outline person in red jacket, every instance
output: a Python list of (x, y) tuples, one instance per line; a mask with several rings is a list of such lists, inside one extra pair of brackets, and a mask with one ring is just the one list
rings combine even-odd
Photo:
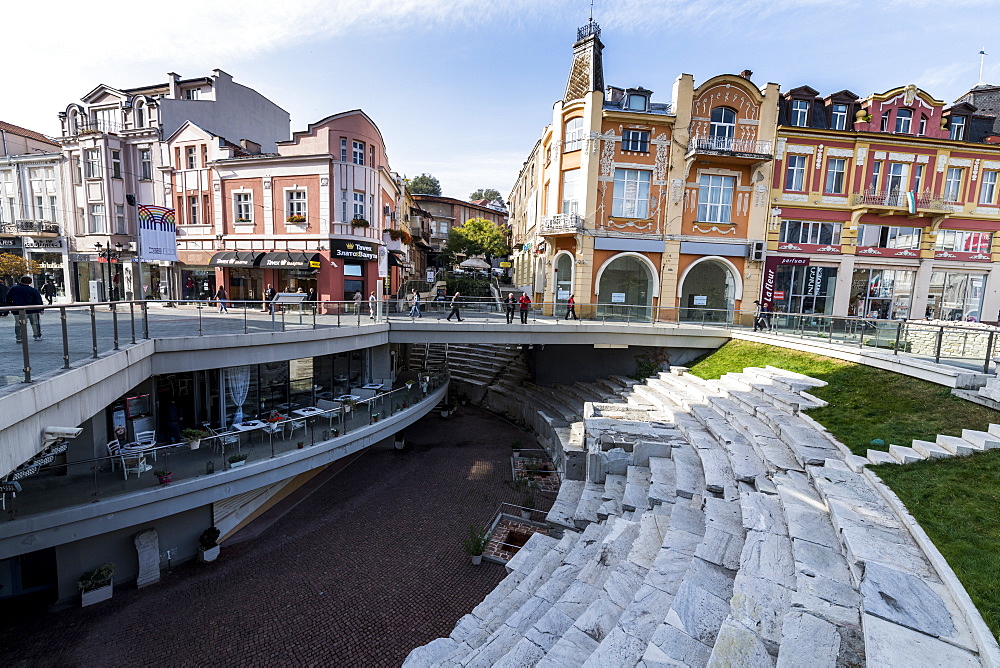
[(520, 316), (522, 324), (527, 324), (528, 314), (530, 310), (531, 306), (531, 301), (527, 294), (523, 293), (519, 301), (520, 307)]
[(574, 295), (571, 294), (567, 301), (567, 311), (564, 319), (570, 319), (571, 315), (574, 320), (579, 319), (575, 311), (575, 300)]

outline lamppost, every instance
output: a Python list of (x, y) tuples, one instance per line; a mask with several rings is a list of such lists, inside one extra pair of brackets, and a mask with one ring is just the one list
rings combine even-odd
[[(100, 242), (96, 242), (95, 246), (99, 260), (103, 259), (108, 267), (108, 278), (106, 294), (107, 300), (111, 302), (115, 301), (111, 292), (112, 278), (111, 262), (119, 260), (123, 247), (121, 243), (115, 243), (115, 250), (111, 250), (110, 244), (106, 251)], [(111, 311), (115, 309), (115, 305), (112, 303), (110, 307)]]

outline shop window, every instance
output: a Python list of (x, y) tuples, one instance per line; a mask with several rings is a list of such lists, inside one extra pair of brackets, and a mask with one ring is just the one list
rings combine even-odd
[(944, 251), (954, 251), (986, 254), (990, 252), (992, 237), (992, 232), (985, 232), (962, 230), (938, 230), (934, 249)]
[(812, 314), (831, 314), (833, 309), (833, 299), (836, 285), (837, 269), (832, 267), (783, 265), (777, 268), (774, 291), (775, 296), (771, 306), (775, 313)]
[(906, 270), (870, 269), (856, 269), (852, 276), (852, 286), (853, 294), (849, 314), (858, 317), (878, 319), (905, 319), (909, 317), (912, 298), (915, 272)]
[(986, 275), (963, 272), (932, 272), (929, 285), (926, 316), (935, 319), (958, 321), (980, 320), (986, 279)]

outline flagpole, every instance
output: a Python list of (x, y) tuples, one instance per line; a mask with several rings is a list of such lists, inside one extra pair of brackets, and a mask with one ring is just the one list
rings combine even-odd
[(981, 57), (980, 60), (979, 76), (979, 80), (978, 84), (982, 85), (985, 83), (983, 79), (983, 73), (985, 56), (988, 55), (985, 51), (985, 48), (979, 52)]

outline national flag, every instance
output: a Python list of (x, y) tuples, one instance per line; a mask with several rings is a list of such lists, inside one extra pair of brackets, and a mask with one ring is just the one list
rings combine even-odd
[(906, 194), (906, 201), (908, 212), (909, 213), (914, 215), (917, 211), (916, 193), (913, 191), (907, 191)]

